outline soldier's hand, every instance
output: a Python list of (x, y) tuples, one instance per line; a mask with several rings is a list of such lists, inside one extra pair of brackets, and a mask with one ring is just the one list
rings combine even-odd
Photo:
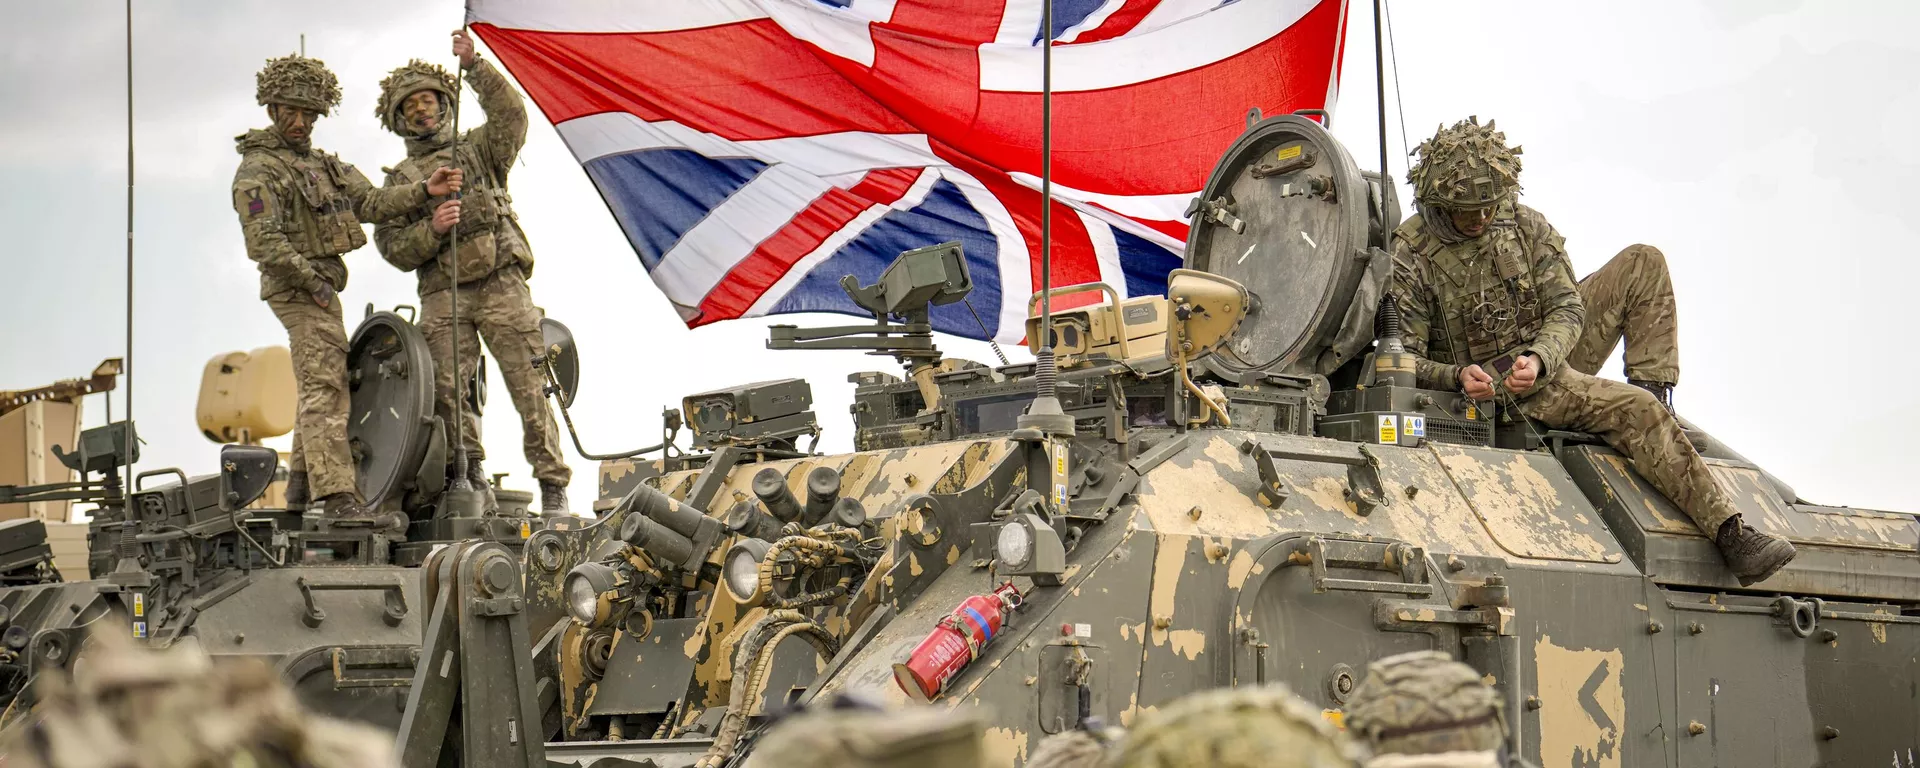
[(1461, 370), (1459, 377), (1463, 390), (1470, 399), (1483, 401), (1491, 399), (1494, 394), (1492, 385), (1493, 379), (1479, 365), (1469, 365)]
[(328, 283), (322, 282), (319, 288), (312, 292), (311, 296), (316, 304), (323, 308), (329, 308), (336, 296), (334, 288)]
[(476, 59), (473, 42), (466, 29), (462, 28), (452, 32), (452, 52), (459, 60), (459, 66), (463, 69), (468, 69), (472, 67)]
[(449, 166), (444, 166), (435, 170), (427, 181), (426, 186), (427, 193), (431, 196), (444, 196), (456, 193), (462, 189), (464, 174), (461, 169)]
[(434, 210), (430, 226), (437, 235), (446, 235), (459, 220), (461, 203), (460, 199), (452, 199), (443, 202)]
[(1515, 395), (1521, 395), (1528, 391), (1534, 384), (1539, 376), (1541, 363), (1536, 355), (1530, 353), (1519, 356), (1505, 379), (1505, 385), (1509, 392)]

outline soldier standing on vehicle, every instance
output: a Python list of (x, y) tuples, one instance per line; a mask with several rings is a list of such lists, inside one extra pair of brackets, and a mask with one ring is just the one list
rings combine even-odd
[(1344, 711), (1347, 731), (1372, 749), (1376, 757), (1366, 765), (1370, 768), (1499, 768), (1506, 727), (1498, 696), (1472, 668), (1439, 651), (1421, 651), (1388, 657), (1371, 663), (1362, 684), (1355, 689)]
[[(543, 353), (542, 312), (533, 304), (527, 284), (534, 260), (511, 206), (506, 177), (526, 138), (528, 117), (521, 97), (492, 65), (478, 58), (466, 30), (453, 32), (453, 50), (486, 115), (488, 122), (456, 138), (451, 114), (457, 97), (454, 78), (439, 67), (416, 60), (392, 71), (384, 81), (376, 113), (384, 126), (406, 139), (407, 158), (388, 171), (388, 186), (407, 186), (448, 165), (472, 171), (465, 199), (440, 200), (417, 206), (409, 216), (377, 227), (374, 238), (384, 258), (399, 269), (416, 272), (422, 304), (422, 325), (436, 369), (437, 412), (451, 427), (455, 400), (478, 364), (479, 333), (494, 356), (522, 422), (524, 453), (540, 485), (542, 514), (568, 514), (565, 489), (572, 476), (560, 450), (556, 424), (545, 398), (543, 373), (530, 361)], [(478, 413), (465, 409), (463, 431), (468, 467), (450, 467), (450, 475), (464, 471), (475, 488), (486, 488)], [(458, 259), (460, 318), (451, 317), (454, 259)], [(459, 343), (461, 370), (454, 371), (453, 343)], [(458, 252), (452, 247), (457, 223)]]
[(1501, 396), (1526, 416), (1550, 426), (1593, 433), (1630, 458), (1637, 470), (1687, 514), (1715, 542), (1729, 567), (1744, 586), (1767, 579), (1796, 555), (1788, 540), (1749, 527), (1715, 480), (1673, 416), (1645, 389), (1588, 375), (1568, 367), (1567, 359), (1580, 336), (1586, 308), (1574, 282), (1563, 239), (1541, 214), (1518, 203), (1519, 150), (1506, 147), (1504, 135), (1472, 118), (1442, 130), (1418, 148), (1420, 158), (1410, 172), (1419, 210), (1395, 231), (1393, 292), (1402, 307), (1406, 349), (1416, 356), (1416, 377), (1423, 387), (1461, 390), (1477, 401)]
[(242, 224), (247, 253), (261, 272), (261, 295), (287, 330), (298, 389), (296, 421), (286, 494), (289, 508), (304, 509), (310, 499), (318, 499), (330, 518), (365, 519), (372, 517), (359, 497), (347, 437), (349, 398), (346, 377), (347, 340), (338, 293), (346, 287), (348, 271), (341, 256), (366, 244), (362, 223), (377, 223), (412, 210), (432, 196), (449, 194), (461, 188), (459, 172), (434, 173), (411, 185), (377, 190), (356, 168), (312, 147), (311, 134), (317, 120), (337, 105), (341, 94), (335, 76), (318, 60), (296, 55), (270, 60), (257, 76), (257, 102), (265, 107), (273, 127), (251, 130), (236, 139), (242, 159), (232, 184), (232, 202)]
[(1628, 382), (1651, 392), (1671, 412), (1672, 392), (1679, 379), (1679, 364), (1676, 299), (1664, 254), (1652, 245), (1634, 244), (1622, 250), (1598, 270), (1581, 279), (1577, 285), (1587, 312), (1581, 333), (1566, 361), (1571, 369), (1594, 376), (1624, 338), (1625, 342), (1624, 367)]

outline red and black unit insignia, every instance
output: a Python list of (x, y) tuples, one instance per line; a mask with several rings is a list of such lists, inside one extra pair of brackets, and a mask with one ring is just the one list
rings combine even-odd
[(247, 190), (248, 201), (247, 205), (248, 215), (251, 217), (261, 215), (265, 210), (265, 204), (261, 197), (261, 190), (257, 189)]

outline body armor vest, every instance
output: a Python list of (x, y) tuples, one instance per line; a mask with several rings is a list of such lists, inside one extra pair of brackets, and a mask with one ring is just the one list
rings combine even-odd
[(1441, 363), (1488, 365), (1506, 356), (1520, 354), (1539, 334), (1544, 322), (1532, 254), (1537, 244), (1531, 242), (1516, 221), (1511, 203), (1503, 205), (1484, 233), (1477, 237), (1449, 245), (1423, 228), (1408, 244), (1426, 263), (1435, 300), (1435, 326), (1429, 344), (1429, 358)]

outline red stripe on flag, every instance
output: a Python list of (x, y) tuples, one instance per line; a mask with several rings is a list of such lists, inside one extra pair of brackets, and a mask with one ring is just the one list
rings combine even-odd
[(689, 322), (689, 328), (740, 317), (791, 269), (802, 258), (816, 249), (829, 237), (849, 224), (861, 213), (874, 205), (890, 205), (901, 199), (921, 174), (922, 168), (872, 170), (850, 189), (833, 188), (816, 200), (773, 236), (759, 244), (753, 252), (736, 264), (700, 303), (700, 315)]
[(1076, 45), (1121, 37), (1130, 32), (1159, 4), (1160, 0), (1128, 0), (1123, 6), (1114, 12), (1097, 27), (1082, 33), (1076, 37), (1072, 44)]
[[(981, 182), (991, 194), (1006, 206), (1031, 255), (1030, 277), (1033, 293), (1039, 292), (1041, 263), (1041, 208), (1039, 191), (1017, 183), (1005, 173), (957, 153), (950, 147), (937, 142), (932, 145), (934, 152)], [(1098, 260), (1085, 227), (1072, 209), (1056, 199), (1052, 205), (1051, 237), (1052, 247), (1052, 284), (1056, 287), (1101, 281)], [(1021, 301), (1024, 309), (1025, 298), (1006, 295), (1002, 301)]]
[(672, 120), (733, 140), (771, 139), (849, 131), (909, 133), (915, 130), (820, 59), (812, 50), (768, 19), (712, 27), (656, 33), (612, 34), (563, 33), (502, 29), (483, 23), (474, 27), (553, 123), (605, 112), (628, 112), (648, 121)]

